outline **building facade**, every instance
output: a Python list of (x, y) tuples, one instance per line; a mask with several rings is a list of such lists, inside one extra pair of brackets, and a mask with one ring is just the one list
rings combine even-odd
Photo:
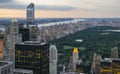
[(9, 34), (7, 35), (5, 43), (6, 43), (5, 47), (6, 47), (7, 52), (5, 53), (6, 57), (10, 57), (5, 60), (9, 61), (14, 61), (15, 53), (14, 55), (15, 51), (15, 44), (21, 42), (22, 40), (22, 36), (23, 35), (19, 34), (19, 28), (18, 21), (15, 19), (14, 18), (11, 22), (11, 25), (9, 27)]
[(120, 59), (115, 59), (113, 60), (112, 61), (112, 74), (120, 74)]
[(91, 73), (94, 74), (100, 74), (100, 63), (102, 59), (101, 55), (97, 55), (97, 53), (94, 53), (93, 57), (93, 61), (91, 67)]
[(3, 55), (3, 51), (4, 41), (3, 39), (0, 39), (0, 59), (3, 59), (4, 53)]
[(30, 35), (29, 37), (30, 30), (29, 32), (29, 28), (19, 28), (19, 33), (22, 34), (22, 42), (27, 41), (29, 41)]
[(50, 56), (49, 60), (50, 64), (49, 65), (49, 69), (50, 73), (48, 74), (57, 74), (57, 64), (58, 58), (57, 49), (55, 45), (50, 45), (49, 52), (49, 58)]
[(33, 74), (33, 72), (34, 71), (30, 70), (18, 69), (14, 69), (14, 70), (13, 74)]
[(115, 47), (111, 49), (111, 58), (118, 58), (118, 49), (119, 48)]
[(20, 43), (15, 45), (15, 68), (18, 69), (16, 68), (22, 69), (33, 70), (33, 73), (36, 74), (49, 74), (49, 45), (44, 43), (35, 42), (27, 41), (29, 42)]
[(29, 32), (30, 40), (31, 41), (37, 41), (38, 39), (38, 26), (36, 25), (29, 25), (29, 29), (30, 33)]
[(0, 74), (13, 74), (13, 63), (11, 62), (4, 61), (0, 61)]
[(28, 5), (26, 10), (27, 14), (27, 24), (30, 25), (28, 24), (33, 24), (34, 22), (34, 4), (32, 3)]
[(76, 65), (78, 61), (79, 57), (79, 53), (78, 48), (74, 48), (73, 53), (73, 69), (74, 73), (76, 70)]

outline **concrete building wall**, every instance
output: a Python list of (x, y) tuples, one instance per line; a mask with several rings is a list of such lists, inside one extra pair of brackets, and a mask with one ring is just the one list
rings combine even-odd
[(2, 63), (0, 60), (0, 74), (13, 74), (13, 63), (12, 62), (8, 62), (4, 61), (6, 62), (2, 61)]
[(48, 73), (53, 74), (57, 74), (57, 62), (58, 60), (57, 49), (55, 45), (50, 45), (49, 52), (49, 61), (50, 59), (49, 66), (49, 70), (50, 72)]

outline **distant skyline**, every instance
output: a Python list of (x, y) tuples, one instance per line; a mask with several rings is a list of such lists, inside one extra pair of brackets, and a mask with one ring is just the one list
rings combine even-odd
[(70, 18), (68, 17), (77, 18), (120, 18), (120, 0), (0, 0), (0, 18), (26, 18), (26, 8), (30, 3), (34, 3), (35, 5), (35, 18)]

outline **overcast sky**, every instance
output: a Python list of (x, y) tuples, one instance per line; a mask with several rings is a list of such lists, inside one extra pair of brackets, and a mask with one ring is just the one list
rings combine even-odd
[(49, 18), (53, 17), (57, 18), (62, 17), (77, 17), (84, 18), (89, 17), (87, 18), (97, 17), (95, 18), (104, 17), (120, 17), (120, 0), (0, 0), (0, 17), (4, 17), (19, 18), (25, 18), (26, 16), (26, 10), (25, 10), (28, 4), (33, 3), (35, 4), (36, 13), (35, 14), (36, 18), (45, 18), (43, 17)]

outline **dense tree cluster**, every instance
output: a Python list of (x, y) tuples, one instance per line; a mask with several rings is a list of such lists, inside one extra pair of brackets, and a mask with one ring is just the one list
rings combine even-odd
[[(118, 27), (103, 26), (100, 26), (91, 28), (81, 31), (77, 32), (78, 33), (71, 34), (59, 39), (52, 41), (50, 42), (56, 43), (57, 49), (58, 47), (59, 57), (59, 63), (67, 62), (69, 61), (69, 57), (72, 56), (72, 52), (74, 47), (78, 47), (79, 49), (79, 53), (80, 59), (82, 59), (92, 61), (93, 56), (93, 52), (94, 54), (95, 52), (101, 55), (102, 55), (103, 59), (105, 57), (110, 57), (111, 49), (112, 48), (116, 46), (116, 48), (117, 46), (119, 50), (120, 48), (120, 32), (106, 31), (109, 30), (120, 30), (120, 28)], [(80, 42), (76, 42), (76, 39), (81, 39), (84, 41)], [(84, 51), (83, 49), (84, 47)], [(118, 51), (120, 52), (120, 50)], [(119, 54), (120, 57), (120, 53)]]

